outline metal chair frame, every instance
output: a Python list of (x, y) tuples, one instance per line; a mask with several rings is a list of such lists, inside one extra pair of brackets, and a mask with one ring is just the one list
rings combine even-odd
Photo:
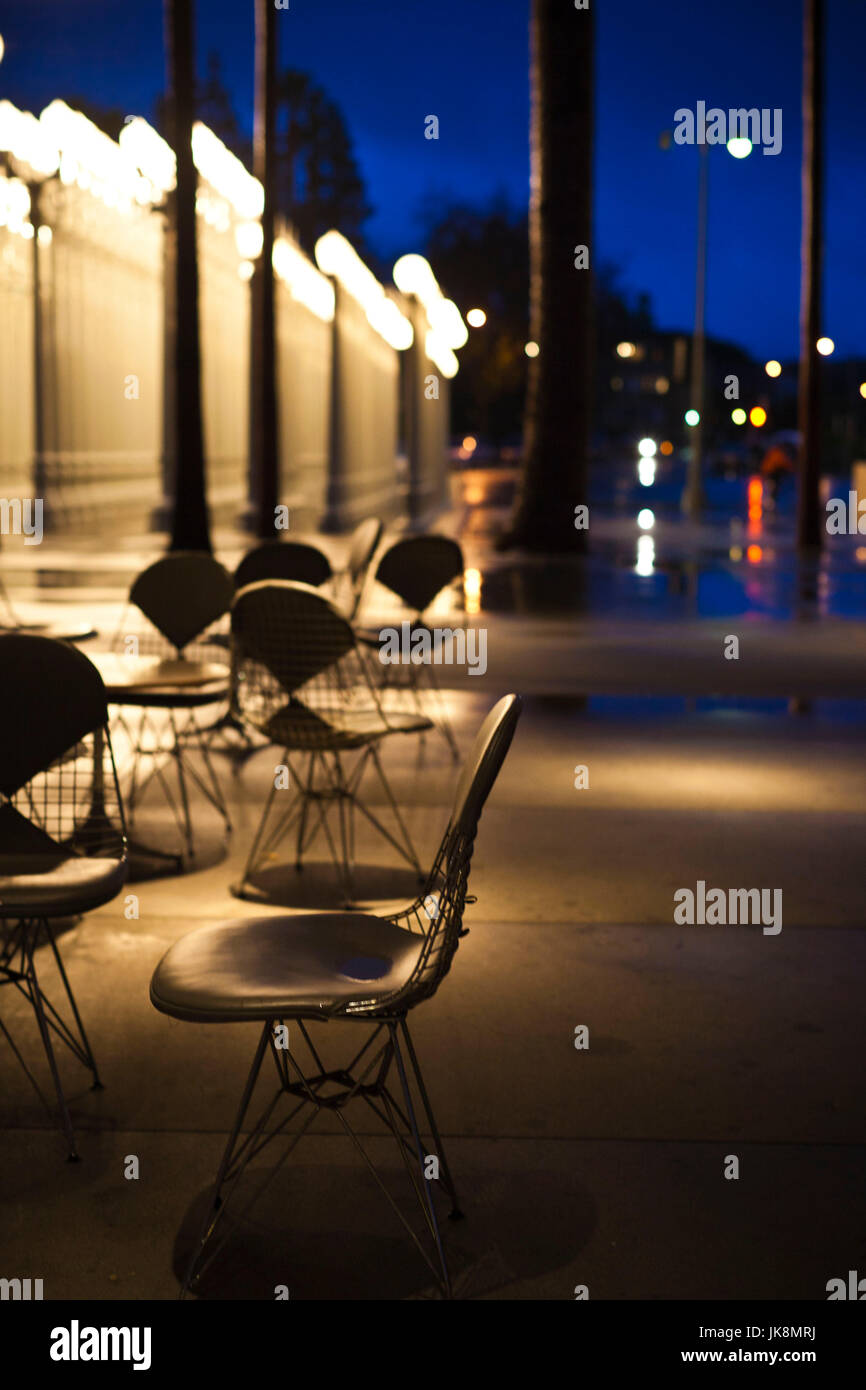
[[(480, 814), (510, 745), (520, 711), (519, 697), (510, 696), (499, 702), (486, 719), (458, 785), (454, 809), (431, 870), (418, 896), (405, 910), (382, 919), (422, 938), (418, 958), (407, 980), (387, 995), (359, 997), (328, 1007), (299, 1006), (281, 1018), (265, 1018), (235, 1118), (220, 1164), (210, 1204), (178, 1295), (183, 1299), (227, 1242), (214, 1236), (248, 1165), (280, 1136), (290, 1139), (286, 1151), (249, 1198), (240, 1215), (250, 1209), (321, 1113), (333, 1112), (429, 1270), (444, 1298), (452, 1298), (453, 1290), (431, 1180), (425, 1176), (426, 1159), (436, 1156), (452, 1221), (463, 1217), (455, 1184), (409, 1030), (407, 1013), (434, 994), (450, 968), (461, 938), (469, 933), (462, 923), (466, 905), (476, 901), (466, 893)], [(409, 1221), (384, 1183), (344, 1111), (353, 1100), (364, 1102), (395, 1139), (421, 1219), (420, 1231)], [(370, 1034), (344, 1068), (326, 1068), (305, 1025), (312, 1021), (368, 1022)], [(267, 1051), (275, 1062), (278, 1088), (243, 1138), (243, 1127)], [(276, 1045), (277, 1031), (287, 1020), (297, 1024), (313, 1065), (303, 1065), (297, 1051)], [(276, 1126), (270, 1123), (282, 1096), (289, 1098), (290, 1110)], [(298, 1132), (287, 1135), (287, 1127), (306, 1106), (311, 1107)], [(422, 1130), (412, 1093), (413, 1083), (427, 1126)], [(432, 1139), (432, 1151), (425, 1152), (424, 1132)], [(396, 1068), (399, 1097), (390, 1077)]]
[[(126, 824), (105, 705), (102, 701), (103, 722), (90, 731), (78, 730), (74, 744), (35, 769), (19, 787), (0, 793), (0, 810), (4, 831), (12, 837), (12, 850), (26, 872), (28, 855), (38, 852), (17, 838), (33, 836), (40, 853), (56, 851), (117, 860), (118, 893), (127, 861)], [(39, 904), (38, 886), (33, 888), (34, 897), (25, 916), (15, 915), (13, 903), (0, 904), (0, 987), (12, 984), (33, 1008), (56, 1094), (62, 1128), (66, 1138), (68, 1161), (78, 1161), (76, 1140), (58, 1066), (52, 1035), (93, 1075), (91, 1090), (103, 1089), (95, 1059), (52, 928), (52, 919), (70, 916), (69, 903), (46, 900)], [(68, 1022), (49, 997), (38, 976), (36, 952), (40, 945), (49, 944), (73, 1018)], [(1, 1017), (0, 1029), (49, 1116), (52, 1108)], [(0, 640), (0, 654), (4, 642), (49, 644), (73, 655), (73, 650), (42, 637), (6, 637)], [(97, 890), (95, 898), (84, 908), (76, 904), (75, 913), (110, 900)], [(88, 668), (88, 681), (100, 680), (91, 663), (74, 653)], [(68, 700), (75, 693), (69, 685), (58, 693), (58, 701)]]
[[(424, 613), (443, 590), (454, 583), (463, 572), (462, 552), (457, 542), (438, 535), (405, 537), (395, 542), (382, 556), (376, 568), (375, 579), (396, 594), (410, 611), (413, 630), (419, 627), (430, 630)], [(443, 707), (442, 693), (435, 675), (433, 665), (408, 663), (404, 665), (380, 663), (379, 684), (383, 691), (405, 691), (419, 714), (426, 714), (421, 690), (425, 688), (432, 708), (431, 721), (447, 743), (454, 762), (459, 759), (459, 751), (452, 725)], [(440, 551), (440, 575), (426, 586), (421, 575), (412, 574), (407, 584), (401, 570), (404, 557), (411, 557), (413, 551), (422, 556), (425, 550)], [(370, 650), (379, 646), (379, 633), (366, 630), (361, 639)], [(435, 587), (442, 574), (446, 577)]]
[[(421, 731), (430, 724), (422, 716), (401, 729), (384, 712), (349, 623), (326, 597), (309, 586), (285, 581), (255, 583), (240, 592), (232, 612), (232, 706), (240, 718), (281, 748), (296, 796), (267, 829), (279, 790), (273, 780), (236, 894), (245, 898), (249, 879), (296, 826), (295, 868), (301, 871), (304, 858), (320, 829), (324, 834), (347, 905), (354, 895), (354, 813), (358, 810), (423, 878), (421, 865), (381, 761), (377, 742), (392, 733)], [(392, 811), (397, 829), (396, 836), (361, 799), (359, 791), (366, 769), (372, 765)], [(261, 620), (247, 616), (257, 608), (275, 628), (266, 634), (248, 632)], [(339, 815), (340, 852), (328, 823), (327, 812), (336, 805)], [(365, 733), (352, 723), (360, 713), (373, 718)], [(306, 777), (292, 761), (292, 754), (307, 754)], [(358, 753), (354, 767), (345, 767), (342, 754)]]
[[(229, 702), (228, 678), (225, 690), (216, 693), (191, 687), (137, 692), (131, 688), (127, 698), (113, 697), (111, 703), (119, 710), (115, 720), (128, 742), (133, 764), (127, 801), (130, 828), (145, 791), (155, 781), (161, 788), (179, 833), (183, 853), (174, 855), (152, 847), (138, 846), (147, 856), (181, 862), (195, 857), (195, 842), (189, 795), (189, 782), (195, 784), (221, 816), (227, 835), (232, 831), (231, 816), (209, 753), (210, 736), (224, 726), (224, 716), (207, 726), (197, 723), (195, 710)], [(148, 623), (146, 629), (134, 635), (149, 653), (181, 659), (227, 661), (227, 651), (218, 629), (230, 609), (232, 578), (210, 555), (193, 552), (171, 552), (147, 568), (133, 583), (114, 641), (115, 650), (127, 628), (129, 611), (136, 607)], [(157, 595), (158, 603), (152, 601), (147, 584), (160, 569), (170, 576), (176, 568), (180, 582), (190, 582), (183, 570), (194, 567), (224, 582), (224, 593), (202, 609), (200, 625), (178, 621), (173, 613), (165, 610), (165, 594)], [(177, 800), (173, 797), (165, 770), (166, 762), (173, 764), (177, 786)], [(204, 764), (206, 776), (201, 777), (187, 753), (198, 752)], [(142, 759), (152, 760), (147, 776), (141, 777), (140, 764)], [(131, 720), (123, 711), (135, 708), (141, 711), (137, 721)], [(155, 710), (165, 710), (164, 721), (154, 719)]]

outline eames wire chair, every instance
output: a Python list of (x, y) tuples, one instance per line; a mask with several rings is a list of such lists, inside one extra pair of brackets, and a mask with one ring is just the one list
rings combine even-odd
[[(390, 734), (421, 732), (431, 727), (429, 719), (410, 712), (385, 716), (358, 648), (351, 624), (322, 593), (309, 586), (289, 581), (264, 581), (247, 587), (237, 595), (232, 610), (232, 709), (242, 721), (284, 750), (285, 781), (275, 774), (237, 893), (247, 897), (250, 877), (271, 857), (290, 830), (296, 828), (295, 865), (302, 868), (304, 854), (320, 829), (324, 833), (347, 903), (353, 896), (354, 813), (357, 809), (421, 876), (421, 868), (402, 815), (382, 766), (378, 745)], [(396, 836), (360, 797), (361, 781), (371, 763), (396, 821)], [(338, 852), (327, 816), (335, 804), (338, 809), (340, 848)], [(353, 767), (345, 765), (351, 754), (358, 754)]]
[[(108, 728), (106, 694), (100, 674), (88, 658), (69, 645), (36, 635), (0, 635), (0, 683), (3, 689), (3, 720), (0, 729), (0, 984), (16, 987), (33, 1008), (56, 1093), (70, 1161), (78, 1158), (76, 1142), (52, 1040), (52, 1034), (93, 1074), (93, 1089), (102, 1089), (97, 1067), (54, 934), (52, 921), (85, 913), (115, 898), (126, 879), (127, 859), (124, 817)], [(48, 997), (37, 966), (37, 949), (43, 944), (49, 948), (72, 1014), (69, 1022)], [(52, 1110), (1, 1017), (0, 1029), (48, 1112)]]
[[(258, 544), (246, 553), (235, 570), (233, 576), (236, 590), (264, 580), (286, 580), (302, 582), (317, 588), (327, 583), (334, 577), (331, 565), (326, 555), (315, 546), (303, 542), (276, 540), (268, 540)], [(237, 767), (255, 753), (263, 745), (253, 737), (230, 708), (216, 724), (213, 734), (231, 731), (239, 741), (211, 742), (211, 750), (228, 756)], [(219, 639), (229, 645), (228, 636)]]
[[(150, 986), (150, 1000), (159, 1011), (179, 1020), (204, 1023), (261, 1022), (263, 1026), (232, 1130), (222, 1157), (207, 1216), (186, 1273), (181, 1296), (200, 1278), (226, 1239), (214, 1234), (250, 1161), (280, 1135), (290, 1139), (286, 1159), (321, 1110), (335, 1115), (447, 1298), (453, 1293), (436, 1207), (438, 1192), (448, 1197), (451, 1218), (462, 1216), (457, 1192), (406, 1021), (409, 1011), (434, 995), (451, 966), (460, 938), (468, 933), (463, 924), (471, 859), (479, 818), (510, 745), (521, 710), (518, 695), (501, 698), (485, 719), (460, 778), (450, 819), (430, 873), (417, 899), (405, 910), (392, 916), (322, 913), (239, 920), (196, 930), (174, 943), (157, 967)], [(385, 1185), (345, 1113), (349, 1102), (362, 1100), (394, 1136), (424, 1222), (420, 1237)], [(344, 1069), (326, 1070), (306, 1027), (311, 1021), (333, 1021), (370, 1025), (370, 1035)], [(279, 1081), (276, 1095), (243, 1139), (242, 1129), (266, 1052), (273, 1056)], [(433, 1146), (425, 1145), (412, 1093), (414, 1083)], [(312, 1107), (300, 1130), (287, 1134), (287, 1127), (305, 1106)], [(289, 1097), (290, 1111), (278, 1125), (273, 1118), (282, 1095)], [(441, 1181), (431, 1181), (426, 1161), (436, 1156)], [(302, 1039), (312, 1062), (304, 1062), (295, 1039)]]
[[(111, 704), (140, 711), (137, 721), (121, 713), (118, 720), (128, 741), (132, 767), (126, 801), (131, 825), (145, 789), (156, 779), (173, 814), (187, 856), (195, 853), (188, 781), (193, 781), (222, 817), (227, 831), (231, 830), (229, 812), (210, 756), (207, 736), (213, 729), (198, 722), (195, 711), (229, 701), (229, 669), (225, 641), (220, 644), (217, 624), (227, 616), (235, 591), (231, 576), (211, 554), (202, 552), (171, 552), (151, 565), (135, 579), (114, 645), (124, 653), (114, 662), (113, 678), (105, 677)], [(129, 619), (133, 607), (143, 616), (147, 625), (132, 633)], [(166, 759), (175, 766), (178, 800), (166, 774)], [(204, 769), (203, 777), (189, 755), (191, 750), (200, 754)], [(159, 857), (183, 858), (148, 849)], [(142, 776), (142, 762), (149, 761), (149, 770)]]
[[(375, 570), (375, 579), (398, 597), (412, 616), (409, 633), (410, 639), (419, 628), (431, 632), (424, 614), (441, 592), (463, 575), (464, 563), (461, 547), (453, 539), (438, 535), (418, 535), (397, 540), (382, 556)], [(431, 699), (432, 721), (446, 740), (455, 761), (459, 755), (455, 735), (444, 709), (432, 664), (408, 662), (401, 664), (382, 664), (381, 682), (383, 689), (394, 690), (402, 674), (412, 705), (420, 712), (425, 711), (421, 692), (425, 685)], [(368, 629), (359, 631), (359, 639), (369, 650), (380, 646), (380, 632)]]

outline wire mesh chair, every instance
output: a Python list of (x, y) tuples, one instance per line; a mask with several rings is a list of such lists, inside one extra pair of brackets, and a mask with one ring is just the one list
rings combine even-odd
[[(97, 1067), (52, 928), (52, 920), (83, 914), (115, 898), (126, 878), (127, 860), (124, 818), (108, 727), (106, 697), (102, 679), (93, 664), (73, 647), (38, 635), (0, 635), (0, 680), (3, 690), (3, 720), (0, 729), (0, 985), (13, 985), (32, 1006), (52, 1076), (70, 1160), (78, 1159), (75, 1137), (52, 1042), (53, 1033), (93, 1075), (93, 1089), (102, 1089)], [(68, 1023), (46, 994), (37, 971), (37, 947), (49, 945), (73, 1017)], [(0, 1028), (41, 1101), (52, 1111), (1, 1017)]]
[[(295, 868), (302, 868), (303, 856), (320, 829), (324, 833), (347, 903), (353, 896), (354, 813), (357, 809), (421, 876), (421, 868), (400, 810), (382, 766), (378, 744), (390, 734), (421, 732), (431, 727), (429, 719), (415, 714), (384, 715), (357, 646), (351, 624), (323, 594), (307, 585), (286, 581), (263, 581), (239, 592), (232, 608), (232, 708), (241, 720), (284, 750), (285, 768), (296, 793), (284, 808), (277, 801), (286, 789), (275, 775), (237, 892), (243, 898), (251, 876), (269, 858), (292, 828), (296, 827)], [(394, 835), (360, 798), (360, 784), (371, 763), (393, 814), (398, 834)], [(340, 853), (335, 844), (327, 814), (336, 804), (339, 816)], [(344, 755), (359, 754), (353, 767), (344, 766)], [(301, 765), (306, 757), (305, 772), (291, 762), (292, 753)]]
[(326, 555), (316, 547), (302, 542), (273, 540), (261, 543), (249, 551), (243, 558), (233, 574), (236, 590), (264, 580), (282, 580), (302, 582), (316, 588), (332, 579), (332, 568)]
[[(236, 590), (264, 580), (286, 580), (302, 582), (317, 587), (326, 584), (334, 578), (330, 562), (325, 554), (315, 546), (303, 542), (276, 540), (269, 540), (256, 545), (242, 558), (233, 575)], [(211, 750), (227, 755), (237, 767), (265, 745), (254, 737), (230, 708), (218, 722), (213, 732), (225, 734), (229, 731), (235, 736), (231, 741), (218, 742), (211, 740)], [(224, 640), (227, 647), (230, 639), (226, 636)]]
[[(463, 575), (464, 565), (462, 550), (457, 542), (443, 535), (409, 536), (397, 541), (382, 555), (375, 572), (375, 579), (398, 597), (412, 615), (409, 631), (409, 641), (420, 628), (433, 635), (423, 614), (443, 590)], [(446, 741), (456, 761), (459, 753), (453, 729), (445, 711), (432, 664), (407, 662), (380, 665), (382, 689), (391, 692), (399, 690), (409, 695), (409, 705), (421, 713), (426, 709), (421, 690), (428, 694), (432, 721)], [(380, 647), (380, 634), (378, 630), (358, 629), (359, 640), (368, 650)]]
[(373, 558), (379, 546), (384, 529), (382, 521), (374, 516), (360, 522), (351, 534), (346, 566), (337, 576), (342, 582), (338, 605), (351, 622), (355, 620), (359, 611)]
[[(186, 1273), (180, 1296), (201, 1276), (224, 1242), (213, 1237), (237, 1184), (251, 1160), (281, 1134), (305, 1106), (311, 1106), (306, 1122), (290, 1138), (286, 1159), (321, 1110), (334, 1113), (447, 1298), (452, 1291), (433, 1189), (444, 1191), (455, 1219), (463, 1214), (408, 1027), (407, 1012), (434, 995), (451, 966), (460, 938), (468, 933), (463, 923), (472, 853), (480, 815), (509, 748), (520, 713), (520, 697), (512, 694), (501, 699), (484, 720), (459, 782), (449, 823), (425, 885), (410, 907), (392, 916), (322, 913), (236, 921), (195, 931), (173, 944), (156, 969), (150, 987), (150, 1000), (159, 1011), (186, 1022), (264, 1022), (235, 1121), (219, 1167), (209, 1211)], [(426, 1230), (427, 1248), (379, 1176), (345, 1113), (349, 1101), (363, 1100), (396, 1139)], [(317, 1019), (371, 1024), (370, 1035), (345, 1068), (327, 1071), (305, 1025)], [(242, 1140), (241, 1133), (264, 1057), (270, 1050), (280, 1079), (276, 1095)], [(433, 1149), (426, 1152), (412, 1094), (413, 1080), (426, 1118)], [(304, 1065), (292, 1045), (286, 1019), (294, 1022), (313, 1062)], [(292, 1102), (289, 1114), (276, 1126), (271, 1119), (283, 1094)], [(437, 1158), (441, 1184), (429, 1178), (429, 1158)], [(390, 1081), (395, 1067), (400, 1091)]]
[[(156, 780), (174, 816), (186, 854), (193, 858), (195, 851), (188, 782), (193, 782), (221, 815), (227, 831), (232, 830), (228, 809), (210, 756), (208, 736), (221, 721), (209, 726), (199, 723), (195, 712), (209, 706), (228, 703), (229, 695), (229, 669), (225, 635), (220, 642), (220, 620), (225, 627), (235, 588), (231, 576), (209, 553), (172, 552), (151, 565), (133, 582), (114, 646), (130, 656), (154, 656), (163, 660), (155, 669), (145, 663), (139, 675), (133, 674), (108, 690), (110, 702), (121, 710), (118, 720), (130, 747), (131, 771), (126, 797), (130, 826), (147, 787)], [(165, 769), (167, 759), (175, 767), (178, 800), (174, 794)], [(190, 750), (199, 753), (205, 770), (203, 777), (189, 756)], [(134, 608), (146, 620), (143, 625), (130, 620)], [(126, 709), (140, 710), (137, 720), (126, 718)], [(182, 858), (149, 850), (160, 857)], [(141, 773), (146, 759), (150, 770)]]

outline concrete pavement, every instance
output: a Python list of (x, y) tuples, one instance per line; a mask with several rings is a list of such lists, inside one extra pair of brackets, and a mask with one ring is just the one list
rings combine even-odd
[[(848, 620), (743, 621), (740, 660), (723, 659), (724, 618), (606, 622), (600, 614), (485, 612), (490, 660), (485, 676), (450, 680), (447, 701), (464, 751), (491, 700), (511, 687), (529, 694), (519, 732), (479, 829), (465, 939), (438, 997), (417, 1011), (412, 1028), (468, 1219), (446, 1230), (462, 1298), (571, 1300), (579, 1283), (595, 1298), (826, 1298), (825, 1282), (866, 1261), (864, 1023), (859, 984), (866, 964), (861, 863), (866, 781), (862, 627)], [(257, 1031), (249, 1026), (185, 1026), (153, 1011), (146, 996), (151, 971), (169, 944), (196, 926), (238, 916), (335, 904), (328, 866), (271, 876), (272, 906), (240, 902), (230, 894), (276, 759), (265, 749), (235, 775), (219, 760), (236, 827), (227, 846), (215, 813), (199, 805), (200, 865), (186, 874), (131, 883), (140, 916), (128, 920), (121, 898), (67, 929), (61, 945), (107, 1088), (91, 1094), (73, 1060), (63, 1060), (83, 1161), (67, 1167), (62, 1145), (6, 1046), (0, 1049), (0, 1222), (3, 1272), (44, 1278), (46, 1298), (170, 1298), (243, 1083)], [(303, 1142), (207, 1274), (203, 1298), (270, 1298), (280, 1282), (298, 1299), (429, 1297), (428, 1276), (336, 1125), (323, 1121)], [(385, 761), (423, 859), (431, 857), (446, 820), (456, 771), (440, 738), (392, 740)], [(771, 937), (758, 926), (675, 926), (673, 893), (702, 879), (709, 885), (782, 888), (784, 929)], [(104, 566), (102, 585), (54, 584), (52, 601), (106, 629), (119, 612), (120, 567)], [(414, 888), (382, 842), (363, 838), (361, 888), (375, 911)], [(40, 1079), (46, 1070), (25, 1001), (5, 997), (3, 1017)], [(398, 1181), (396, 1152), (361, 1116), (361, 1132)], [(319, 1026), (327, 1057), (343, 1055), (351, 1025)], [(140, 834), (167, 838), (172, 830), (155, 794)], [(23, 607), (33, 598), (22, 573), (12, 592)], [(140, 1179), (123, 1178), (126, 1156), (140, 1157)], [(576, 765), (588, 768), (589, 788), (574, 788)], [(578, 1026), (588, 1027), (588, 1049), (573, 1046)], [(739, 1158), (739, 1179), (724, 1177), (731, 1156)], [(497, 565), (478, 542), (486, 573)]]

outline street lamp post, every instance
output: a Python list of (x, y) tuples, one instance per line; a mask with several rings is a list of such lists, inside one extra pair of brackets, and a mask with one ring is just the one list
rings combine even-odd
[[(705, 320), (708, 240), (709, 146), (704, 139), (698, 142), (699, 159), (696, 246), (696, 286), (690, 386), (691, 409), (698, 418), (691, 425), (691, 448), (686, 480), (681, 499), (681, 509), (694, 520), (700, 516), (704, 501), (702, 468), (703, 464), (703, 430), (705, 395)], [(744, 137), (735, 136), (727, 141), (728, 152), (738, 159), (746, 158), (751, 151), (751, 142)], [(670, 149), (670, 132), (663, 132), (660, 141), (661, 148)]]

